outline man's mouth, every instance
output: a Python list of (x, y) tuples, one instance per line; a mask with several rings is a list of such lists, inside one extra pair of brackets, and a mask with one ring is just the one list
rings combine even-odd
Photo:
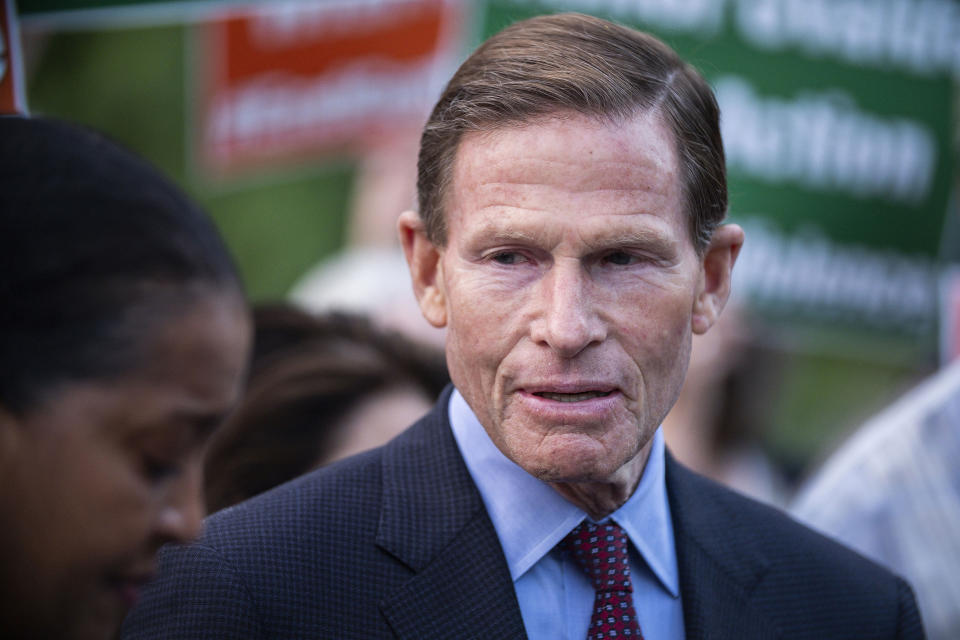
[(587, 392), (571, 393), (541, 392), (535, 392), (533, 395), (547, 399), (566, 403), (581, 402), (595, 398), (608, 396), (611, 392), (595, 391), (585, 391)]

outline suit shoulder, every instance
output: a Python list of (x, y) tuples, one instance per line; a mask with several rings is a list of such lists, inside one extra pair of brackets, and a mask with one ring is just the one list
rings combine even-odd
[[(890, 578), (891, 574), (888, 570), (832, 539), (796, 520), (780, 508), (762, 503), (688, 470), (680, 468), (673, 477), (682, 484), (683, 494), (697, 493), (696, 513), (688, 513), (692, 535), (700, 532), (710, 523), (724, 522), (723, 529), (713, 529), (712, 540), (718, 535), (749, 542), (754, 550), (768, 557), (768, 564), (775, 566), (795, 560), (827, 567), (847, 567), (869, 576)], [(688, 509), (684, 503), (677, 508)]]
[(373, 551), (381, 493), (380, 453), (376, 450), (318, 470), (208, 517), (201, 539), (189, 545), (167, 545), (160, 551), (158, 579), (148, 586), (125, 624), (124, 637), (215, 638), (308, 637), (330, 609), (320, 597), (336, 588), (330, 582), (337, 573), (330, 569), (344, 557), (380, 557)]
[(376, 449), (313, 471), (243, 502), (208, 516), (200, 543), (224, 552), (250, 542), (261, 548), (265, 537), (322, 533), (323, 528), (335, 522), (360, 528), (361, 522), (344, 523), (345, 518), (357, 519), (377, 512), (381, 495), (381, 450)]
[(795, 520), (781, 510), (757, 502), (674, 464), (668, 475), (668, 490), (671, 500), (681, 573), (690, 585), (708, 573), (715, 578), (714, 586), (722, 584), (732, 588), (786, 638), (922, 638), (923, 632), (913, 593), (906, 582), (885, 568)]
[(147, 586), (139, 603), (124, 620), (121, 637), (125, 640), (160, 638), (179, 640), (221, 639), (230, 637), (261, 638), (265, 635), (261, 614), (250, 592), (229, 563), (225, 563), (215, 551), (199, 543), (191, 545), (168, 545), (158, 553), (159, 577)]

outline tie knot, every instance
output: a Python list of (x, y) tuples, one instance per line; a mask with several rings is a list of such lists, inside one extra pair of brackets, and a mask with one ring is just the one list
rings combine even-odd
[(570, 532), (560, 544), (586, 573), (596, 591), (623, 591), (632, 592), (632, 588), (628, 558), (628, 546), (626, 534), (621, 527), (612, 521), (600, 525), (584, 521)]

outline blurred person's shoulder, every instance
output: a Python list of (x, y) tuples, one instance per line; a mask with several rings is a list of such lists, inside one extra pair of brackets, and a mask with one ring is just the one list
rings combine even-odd
[(865, 518), (900, 511), (911, 512), (909, 502), (937, 487), (960, 495), (960, 469), (955, 462), (960, 454), (960, 431), (955, 428), (960, 422), (960, 360), (915, 387), (863, 425), (840, 447), (808, 481), (799, 493), (791, 509), (799, 518), (831, 533), (840, 534), (833, 528), (856, 522), (869, 525)]
[(954, 363), (925, 380), (855, 431), (803, 487), (790, 510), (798, 519), (909, 579), (915, 590), (930, 638), (955, 638), (960, 627), (960, 611), (958, 607), (960, 550), (960, 428), (960, 362)]

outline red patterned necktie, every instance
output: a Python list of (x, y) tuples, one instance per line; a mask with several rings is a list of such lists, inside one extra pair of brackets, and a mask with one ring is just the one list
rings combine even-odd
[(587, 635), (587, 640), (607, 640), (613, 638), (630, 638), (634, 640), (643, 638), (632, 600), (633, 587), (630, 578), (627, 537), (621, 527), (612, 521), (599, 525), (584, 521), (569, 533), (560, 544), (586, 573), (595, 589), (594, 609)]

